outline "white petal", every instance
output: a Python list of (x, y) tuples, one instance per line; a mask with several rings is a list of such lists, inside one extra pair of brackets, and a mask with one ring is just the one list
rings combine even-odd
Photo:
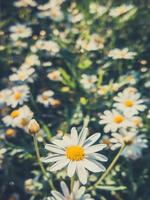
[(83, 163), (82, 165), (81, 163), (77, 165), (77, 172), (79, 179), (82, 184), (86, 184), (87, 182), (88, 173), (87, 172), (84, 166), (83, 167)]
[(61, 188), (63, 193), (65, 197), (68, 197), (69, 195), (69, 190), (65, 182), (62, 181), (61, 184)]
[(74, 145), (77, 145), (78, 143), (78, 133), (76, 128), (74, 126), (71, 130), (71, 139), (74, 143)]
[(93, 153), (92, 155), (91, 153), (91, 159), (93, 157), (95, 159), (102, 162), (107, 162), (108, 160), (109, 159), (105, 156), (101, 154), (97, 153)]
[(79, 137), (79, 145), (81, 145), (81, 147), (84, 143), (86, 139), (88, 132), (88, 128), (83, 128), (85, 129), (81, 130)]
[(87, 159), (86, 159), (83, 161), (84, 163), (85, 168), (92, 172), (96, 172), (94, 173), (104, 171), (99, 165), (95, 164), (95, 162), (93, 161), (91, 161)]
[(69, 160), (67, 159), (63, 159), (65, 160), (61, 160), (57, 162), (53, 165), (50, 167), (50, 171), (56, 171), (61, 169), (65, 167), (69, 162)]
[(52, 194), (56, 199), (57, 200), (65, 200), (65, 196), (64, 198), (63, 195), (60, 193), (56, 191), (53, 191), (51, 192)]
[(46, 149), (52, 152), (60, 154), (64, 154), (64, 150), (61, 149), (55, 145), (50, 144), (46, 144), (45, 146), (45, 150)]
[(87, 147), (92, 145), (93, 144), (100, 138), (101, 134), (100, 133), (96, 133), (94, 134), (87, 139), (84, 144), (84, 147)]
[(71, 161), (68, 166), (67, 173), (69, 177), (72, 177), (74, 175), (76, 168), (76, 161)]
[(48, 163), (51, 162), (57, 162), (57, 161), (65, 159), (67, 157), (58, 155), (56, 156), (55, 154), (52, 158), (52, 156), (47, 156), (47, 157), (42, 159), (42, 162)]
[(88, 154), (97, 152), (105, 148), (106, 147), (108, 146), (105, 144), (96, 144), (98, 145), (94, 145), (89, 147), (85, 149), (85, 153)]

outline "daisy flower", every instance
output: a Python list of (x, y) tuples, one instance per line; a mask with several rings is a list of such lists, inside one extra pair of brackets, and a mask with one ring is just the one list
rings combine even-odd
[(44, 91), (40, 96), (39, 94), (37, 98), (37, 102), (38, 102), (42, 104), (46, 107), (49, 107), (47, 106), (51, 105), (51, 101), (53, 101), (54, 92), (51, 90), (46, 90), (48, 91)]
[(72, 177), (76, 172), (79, 178), (79, 179), (82, 184), (86, 184), (87, 182), (88, 175), (87, 170), (88, 170), (95, 173), (105, 171), (105, 167), (99, 162), (102, 162), (107, 161), (107, 157), (104, 156), (104, 155), (97, 153), (106, 147), (107, 145), (103, 144), (99, 144), (93, 145), (99, 138), (100, 137), (100, 133), (96, 133), (91, 136), (87, 138), (88, 130), (88, 128), (83, 128), (80, 133), (79, 136), (77, 130), (74, 126), (71, 130), (71, 134), (66, 136), (64, 136), (62, 140), (58, 140), (58, 139), (52, 141), (52, 144), (46, 144), (45, 148), (49, 151), (50, 151), (49, 155), (45, 158), (43, 160), (44, 162), (49, 163), (55, 163), (50, 167), (50, 171), (52, 172), (63, 169), (63, 168), (67, 166), (67, 173), (69, 177)]
[(141, 111), (143, 111), (147, 108), (145, 107), (147, 106), (143, 105), (144, 100), (142, 99), (140, 99), (140, 94), (138, 93), (131, 93), (127, 91), (129, 90), (125, 90), (125, 91), (118, 93), (119, 94), (115, 97), (114, 98), (115, 104), (114, 102), (114, 107), (118, 108), (120, 110), (125, 111), (123, 112), (130, 114), (128, 113), (133, 114), (138, 114), (140, 110)]
[(35, 71), (33, 68), (29, 68), (21, 67), (20, 69), (11, 75), (9, 76), (9, 80), (12, 81), (23, 81), (21, 82), (25, 81), (29, 82), (33, 82), (33, 77), (32, 76)]
[(40, 65), (40, 61), (38, 56), (34, 54), (30, 54), (32, 55), (29, 55), (26, 57), (24, 62), (21, 66), (21, 67), (25, 67), (29, 68), (36, 65), (36, 66)]
[(49, 52), (53, 55), (54, 55), (59, 52), (60, 49), (57, 43), (53, 41), (43, 41), (43, 43), (41, 49), (41, 50), (45, 50)]
[(119, 59), (128, 59), (126, 60), (130, 59), (133, 59), (136, 54), (135, 52), (130, 52), (128, 48), (120, 49), (116, 49), (118, 48), (111, 50), (110, 50), (108, 54), (108, 56), (113, 58), (114, 60)]
[(4, 117), (3, 118), (2, 120), (6, 126), (18, 127), (26, 129), (29, 122), (33, 117), (33, 113), (28, 106), (25, 105), (21, 107), (12, 111), (11, 112), (10, 114)]
[(21, 105), (25, 102), (28, 101), (30, 90), (29, 92), (29, 87), (26, 85), (23, 85), (14, 87), (10, 90), (10, 95), (9, 93), (7, 100), (6, 98), (6, 103), (7, 105), (13, 107), (11, 108), (15, 108), (17, 105)]
[(10, 36), (12, 40), (17, 40), (21, 38), (27, 38), (31, 36), (32, 34), (32, 29), (26, 26), (21, 24), (18, 24), (10, 27), (10, 32), (11, 32)]
[(110, 140), (113, 145), (112, 145), (111, 149), (114, 150), (120, 147), (125, 144), (125, 148), (122, 153), (123, 156), (127, 158), (136, 159), (140, 157), (142, 152), (143, 147), (144, 148), (147, 148), (147, 142), (149, 142), (145, 138), (144, 134), (142, 134), (138, 135), (135, 129), (133, 129), (129, 131), (125, 130), (126, 129), (122, 129), (121, 128), (120, 133), (113, 133), (112, 135), (113, 139), (112, 137)]
[(61, 182), (61, 187), (62, 193), (61, 193), (57, 191), (53, 191), (50, 193), (53, 195), (46, 200), (67, 200), (65, 199), (72, 200), (94, 200), (91, 196), (90, 194), (86, 194), (85, 191), (86, 193), (86, 188), (83, 186), (80, 187), (79, 181), (75, 181), (72, 191), (73, 192), (70, 192), (68, 187), (67, 186), (65, 182)]
[(92, 14), (96, 14), (97, 16), (101, 16), (107, 11), (107, 7), (97, 4), (99, 3), (92, 2), (89, 6), (89, 12)]
[(0, 105), (4, 105), (2, 104), (6, 103), (6, 99), (7, 101), (9, 94), (12, 92), (8, 89), (4, 89), (0, 91)]
[(55, 70), (53, 71), (48, 73), (47, 77), (51, 80), (54, 81), (60, 81), (61, 79), (61, 74), (59, 70)]
[(83, 86), (85, 89), (89, 89), (93, 87), (95, 82), (97, 81), (97, 76), (96, 75), (92, 75), (82, 74), (80, 82)]
[(132, 5), (126, 5), (124, 4), (122, 5), (111, 9), (109, 15), (113, 17), (117, 17), (123, 14), (124, 14), (134, 8), (134, 6)]
[(38, 4), (33, 0), (20, 0), (16, 2), (15, 1), (14, 6), (19, 7), (28, 7), (29, 6), (34, 7)]
[(105, 124), (104, 131), (106, 133), (110, 132), (110, 131), (114, 132), (118, 130), (116, 129), (122, 128), (133, 127), (133, 123), (131, 122), (131, 118), (127, 117), (127, 115), (123, 114), (118, 111), (113, 109), (114, 110), (110, 111), (108, 110), (104, 111), (104, 114), (100, 116), (100, 120), (99, 123), (101, 124)]

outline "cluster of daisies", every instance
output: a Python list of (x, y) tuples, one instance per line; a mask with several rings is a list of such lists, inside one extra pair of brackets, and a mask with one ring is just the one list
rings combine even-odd
[(138, 93), (137, 89), (133, 87), (129, 87), (118, 93), (118, 95), (113, 98), (114, 101), (112, 110), (107, 110), (102, 114), (100, 114), (100, 119), (99, 123), (104, 126), (104, 132), (106, 133), (110, 133), (112, 137), (106, 136), (104, 136), (104, 143), (107, 143), (112, 150), (114, 150), (122, 146), (123, 145), (125, 145), (125, 149), (122, 153), (122, 155), (128, 158), (135, 159), (141, 156), (142, 149), (147, 147), (147, 140), (144, 135), (140, 133), (140, 129), (143, 125), (142, 120), (140, 113), (146, 109), (146, 105), (144, 103), (144, 99), (141, 99), (141, 97), (140, 93)]
[[(100, 133), (96, 133), (88, 137), (88, 128), (84, 127), (82, 129), (78, 135), (77, 128), (73, 127), (70, 134), (66, 135), (64, 135), (62, 139), (55, 138), (52, 140), (52, 144), (46, 144), (45, 148), (49, 151), (47, 158), (43, 158), (43, 162), (52, 164), (51, 165), (48, 171), (54, 172), (66, 168), (67, 174), (70, 178), (74, 177), (78, 177), (79, 181), (83, 184), (85, 185), (87, 183), (88, 179), (89, 171), (93, 173), (100, 173), (105, 171), (105, 168), (101, 162), (105, 162), (107, 161), (107, 157), (100, 153), (99, 152), (104, 149), (107, 145), (98, 143), (99, 144), (94, 144), (97, 142), (101, 135)], [(69, 199), (91, 199), (90, 195), (88, 194), (84, 194), (85, 188), (86, 187), (81, 187), (79, 190), (79, 183), (78, 181), (74, 183), (73, 189), (70, 194), (68, 189), (64, 183), (62, 181), (61, 185), (63, 193), (63, 195), (56, 191), (52, 191), (53, 198), (52, 196), (50, 199), (56, 198), (55, 199), (61, 198), (64, 199), (68, 198)]]
[[(122, 149), (121, 155), (126, 158), (137, 159), (142, 155), (142, 150), (147, 147), (147, 140), (144, 135), (140, 132), (143, 125), (141, 113), (146, 109), (145, 101), (135, 87), (129, 87), (136, 84), (135, 76), (131, 74), (120, 75), (117, 80), (107, 72), (111, 71), (114, 65), (119, 68), (119, 64), (125, 62), (132, 62), (138, 55), (138, 49), (133, 47), (128, 46), (112, 45), (110, 41), (113, 37), (113, 31), (109, 28), (108, 23), (115, 22), (117, 27), (117, 20), (127, 20), (137, 12), (137, 8), (133, 5), (128, 4), (116, 5), (102, 5), (97, 1), (89, 1), (87, 4), (87, 15), (76, 1), (58, 0), (48, 0), (43, 2), (34, 0), (18, 0), (13, 3), (13, 7), (18, 15), (15, 23), (11, 24), (6, 33), (9, 32), (7, 40), (9, 45), (5, 44), (0, 46), (0, 50), (8, 52), (14, 62), (10, 61), (6, 64), (13, 64), (8, 70), (7, 76), (2, 81), (2, 88), (0, 91), (0, 113), (2, 120), (1, 124), (6, 134), (7, 138), (1, 138), (11, 143), (7, 137), (15, 136), (20, 130), (33, 136), (37, 161), (42, 170), (32, 171), (31, 174), (40, 174), (33, 178), (26, 179), (24, 183), (24, 189), (28, 194), (33, 194), (32, 199), (39, 199), (43, 198), (47, 200), (94, 200), (89, 189), (91, 182), (90, 178), (94, 175), (93, 187), (95, 191), (94, 180), (98, 181), (107, 171), (103, 163), (108, 161), (108, 156), (103, 155), (102, 150), (110, 150)], [(79, 132), (74, 126), (69, 133), (66, 133), (71, 125), (79, 125), (83, 120), (86, 108), (92, 124), (99, 121), (98, 127), (104, 130), (101, 138), (101, 133), (91, 133), (85, 125)], [(3, 163), (7, 149), (3, 143), (0, 152), (0, 170)], [(102, 113), (98, 113), (107, 105), (107, 100), (112, 101), (112, 97), (114, 93), (118, 93), (113, 99), (112, 109), (106, 110)], [(50, 184), (51, 189), (51, 197), (48, 190), (48, 195), (43, 192), (44, 185), (43, 180)], [(48, 155), (40, 158), (40, 149), (44, 145)], [(74, 123), (70, 120), (75, 116), (82, 119)], [(106, 23), (102, 28), (96, 23), (103, 22), (103, 18)], [(58, 192), (55, 188), (59, 180), (61, 180), (59, 185), (60, 189)], [(100, 98), (104, 99), (102, 107), (98, 104)], [(0, 35), (5, 36), (5, 27), (4, 32), (0, 30)], [(35, 160), (33, 157), (32, 167), (35, 168)], [(55, 123), (50, 121), (49, 116), (54, 119)], [(38, 150), (38, 142), (43, 142)], [(37, 190), (43, 194), (39, 198)], [(93, 101), (93, 109), (89, 107)], [(44, 177), (41, 182), (41, 172)], [(93, 110), (96, 104), (97, 111)], [(27, 16), (22, 18), (27, 11)], [(48, 119), (51, 124), (47, 124)], [(40, 139), (39, 134), (43, 134)], [(54, 135), (56, 132), (61, 134)], [(4, 86), (7, 81), (7, 87)], [(81, 117), (78, 117), (78, 111)], [(106, 81), (102, 79), (106, 77)], [(126, 88), (121, 92), (122, 88)], [(25, 22), (21, 23), (26, 18)]]

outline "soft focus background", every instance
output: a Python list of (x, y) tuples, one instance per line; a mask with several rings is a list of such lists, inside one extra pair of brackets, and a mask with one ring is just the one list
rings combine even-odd
[[(49, 2), (46, 0), (28, 1), (0, 0), (0, 90), (8, 89), (22, 84), (28, 86), (29, 90), (29, 98), (20, 106), (27, 105), (33, 113), (34, 117), (40, 123), (41, 129), (39, 138), (40, 154), (45, 157), (44, 143), (49, 141), (50, 137), (67, 133), (73, 125), (81, 128), (84, 117), (89, 116), (90, 120), (89, 127), (91, 132), (101, 132), (104, 138), (110, 135), (104, 133), (104, 126), (99, 124), (99, 115), (105, 111), (112, 109), (113, 99), (118, 93), (128, 87), (136, 88), (144, 102), (147, 108), (140, 114), (143, 124), (137, 128), (149, 141), (150, 137), (150, 112), (149, 107), (150, 89), (150, 45), (149, 41), (150, 33), (150, 3), (146, 0), (128, 0), (124, 1), (106, 0), (86, 0), (74, 1), (70, 0), (58, 1), (51, 1), (51, 9), (47, 6), (41, 6)], [(0, 200), (44, 200), (50, 193), (46, 180), (44, 180), (37, 162), (32, 138), (27, 132), (26, 128), (6, 124), (3, 119), (20, 105), (14, 106), (10, 99), (6, 99), (6, 105), (0, 92), (0, 114), (1, 118), (0, 123)], [(142, 155), (137, 159), (124, 158), (122, 157), (106, 179), (105, 183), (120, 186), (126, 186), (121, 190), (109, 189), (97, 190), (95, 200), (150, 200), (150, 161), (149, 146), (142, 151)], [(10, 78), (12, 74), (16, 74), (21, 67), (27, 67), (29, 69), (33, 68), (34, 72), (22, 72), (18, 77), (18, 82), (13, 81), (14, 77)], [(119, 53), (111, 55), (111, 50), (116, 49), (122, 49), (127, 48), (127, 51), (132, 53), (126, 57), (126, 53)], [(25, 34), (21, 31), (16, 32), (10, 28), (18, 24), (25, 25)], [(40, 102), (38, 96), (48, 90), (55, 92)], [(108, 157), (110, 162), (114, 157), (116, 152), (107, 149), (105, 153)], [(57, 173), (57, 178), (65, 177), (64, 172)], [(123, 7), (116, 10), (112, 9), (123, 5), (129, 6), (127, 9)], [(50, 102), (48, 106), (43, 102), (50, 98)], [(49, 177), (55, 181), (57, 186), (58, 182), (51, 176)], [(95, 177), (91, 177), (91, 185)], [(86, 76), (93, 75), (93, 79)], [(53, 41), (48, 43), (40, 41)], [(15, 2), (23, 2), (20, 4)]]

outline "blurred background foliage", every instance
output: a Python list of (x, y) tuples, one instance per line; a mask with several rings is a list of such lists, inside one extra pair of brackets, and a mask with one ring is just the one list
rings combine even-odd
[[(79, 55), (74, 49), (74, 41), (76, 36), (70, 33), (69, 40), (64, 42), (57, 41), (61, 47), (61, 51), (58, 57), (51, 58), (52, 63), (57, 66), (60, 71), (63, 78), (63, 83), (59, 83), (48, 81), (45, 75), (45, 71), (41, 68), (37, 68), (37, 73), (39, 77), (30, 87), (33, 97), (29, 104), (35, 114), (36, 118), (45, 123), (50, 128), (53, 135), (59, 130), (67, 132), (72, 125), (81, 125), (84, 117), (88, 114), (92, 120), (89, 125), (92, 131), (99, 130), (103, 133), (103, 129), (97, 123), (95, 117), (98, 111), (103, 111), (105, 107), (110, 108), (112, 103), (110, 100), (113, 96), (112, 92), (103, 97), (96, 97), (88, 93), (80, 86), (78, 78), (80, 74), (85, 72), (95, 74), (99, 70), (100, 83), (107, 84), (114, 82), (118, 82), (125, 75), (134, 75), (137, 81), (136, 86), (145, 98), (149, 100), (150, 95), (147, 84), (150, 77), (149, 72), (141, 73), (142, 66), (140, 60), (146, 60), (148, 70), (150, 63), (150, 58), (149, 54), (150, 50), (150, 2), (147, 0), (124, 0), (116, 1), (101, 0), (97, 1), (91, 0), (77, 0), (76, 2), (79, 10), (84, 13), (86, 21), (80, 24), (80, 29), (87, 30), (87, 32), (98, 32), (106, 36), (105, 47), (103, 51), (99, 53), (91, 53), (87, 52)], [(17, 136), (14, 138), (7, 138), (3, 141), (7, 148), (7, 154), (4, 160), (3, 169), (0, 169), (0, 200), (13, 200), (15, 199), (26, 200), (36, 195), (35, 199), (42, 199), (42, 194), (50, 194), (47, 183), (42, 177), (35, 156), (35, 152), (32, 146), (33, 144), (30, 136), (24, 133), (23, 130), (17, 130)], [(47, 25), (52, 28), (51, 21), (45, 20), (44, 23), (35, 16), (36, 11), (29, 8), (23, 8), (19, 9), (12, 6), (15, 0), (0, 0), (0, 27), (4, 34), (0, 36), (1, 45), (6, 45), (6, 49), (0, 52), (0, 89), (6, 87), (8, 74), (10, 76), (12, 67), (19, 67), (28, 51), (23, 49), (17, 54), (15, 53), (16, 49), (9, 42), (9, 35), (8, 31), (10, 26), (18, 22), (30, 24), (35, 35), (39, 34), (40, 30), (44, 29), (51, 34), (51, 29)], [(109, 182), (114, 181), (116, 185), (125, 185), (127, 189), (120, 191), (112, 191), (102, 190), (98, 191), (98, 199), (105, 200), (150, 200), (150, 160), (149, 149), (146, 149), (141, 159), (134, 161), (126, 161), (122, 159), (109, 176), (105, 182)], [(123, 17), (112, 20), (105, 17), (92, 21), (88, 9), (90, 2), (97, 2), (105, 6), (113, 7), (123, 4), (133, 4), (137, 9), (132, 16), (127, 15)], [(48, 88), (55, 90), (57, 98), (61, 100), (61, 106), (58, 108), (46, 109), (41, 106), (36, 107), (34, 100), (35, 95), (43, 88)], [(128, 47), (139, 53), (137, 59), (129, 61), (111, 61), (104, 53), (113, 48), (121, 48)], [(24, 185), (24, 181), (31, 177), (37, 179), (35, 194), (28, 194), (25, 189)], [(149, 140), (150, 125), (145, 112), (144, 121), (145, 125), (142, 130), (146, 135)], [(67, 25), (59, 24), (57, 21), (53, 26), (61, 30), (65, 29)], [(62, 8), (65, 12), (67, 7), (74, 1), (66, 0)], [(1, 123), (1, 134), (5, 134), (5, 129)], [(38, 3), (43, 3), (47, 0), (39, 0)], [(44, 154), (43, 149), (41, 144), (41, 153)], [(68, 89), (68, 93), (62, 92)], [(46, 131), (47, 127), (42, 127)], [(108, 152), (109, 159), (111, 159)]]

